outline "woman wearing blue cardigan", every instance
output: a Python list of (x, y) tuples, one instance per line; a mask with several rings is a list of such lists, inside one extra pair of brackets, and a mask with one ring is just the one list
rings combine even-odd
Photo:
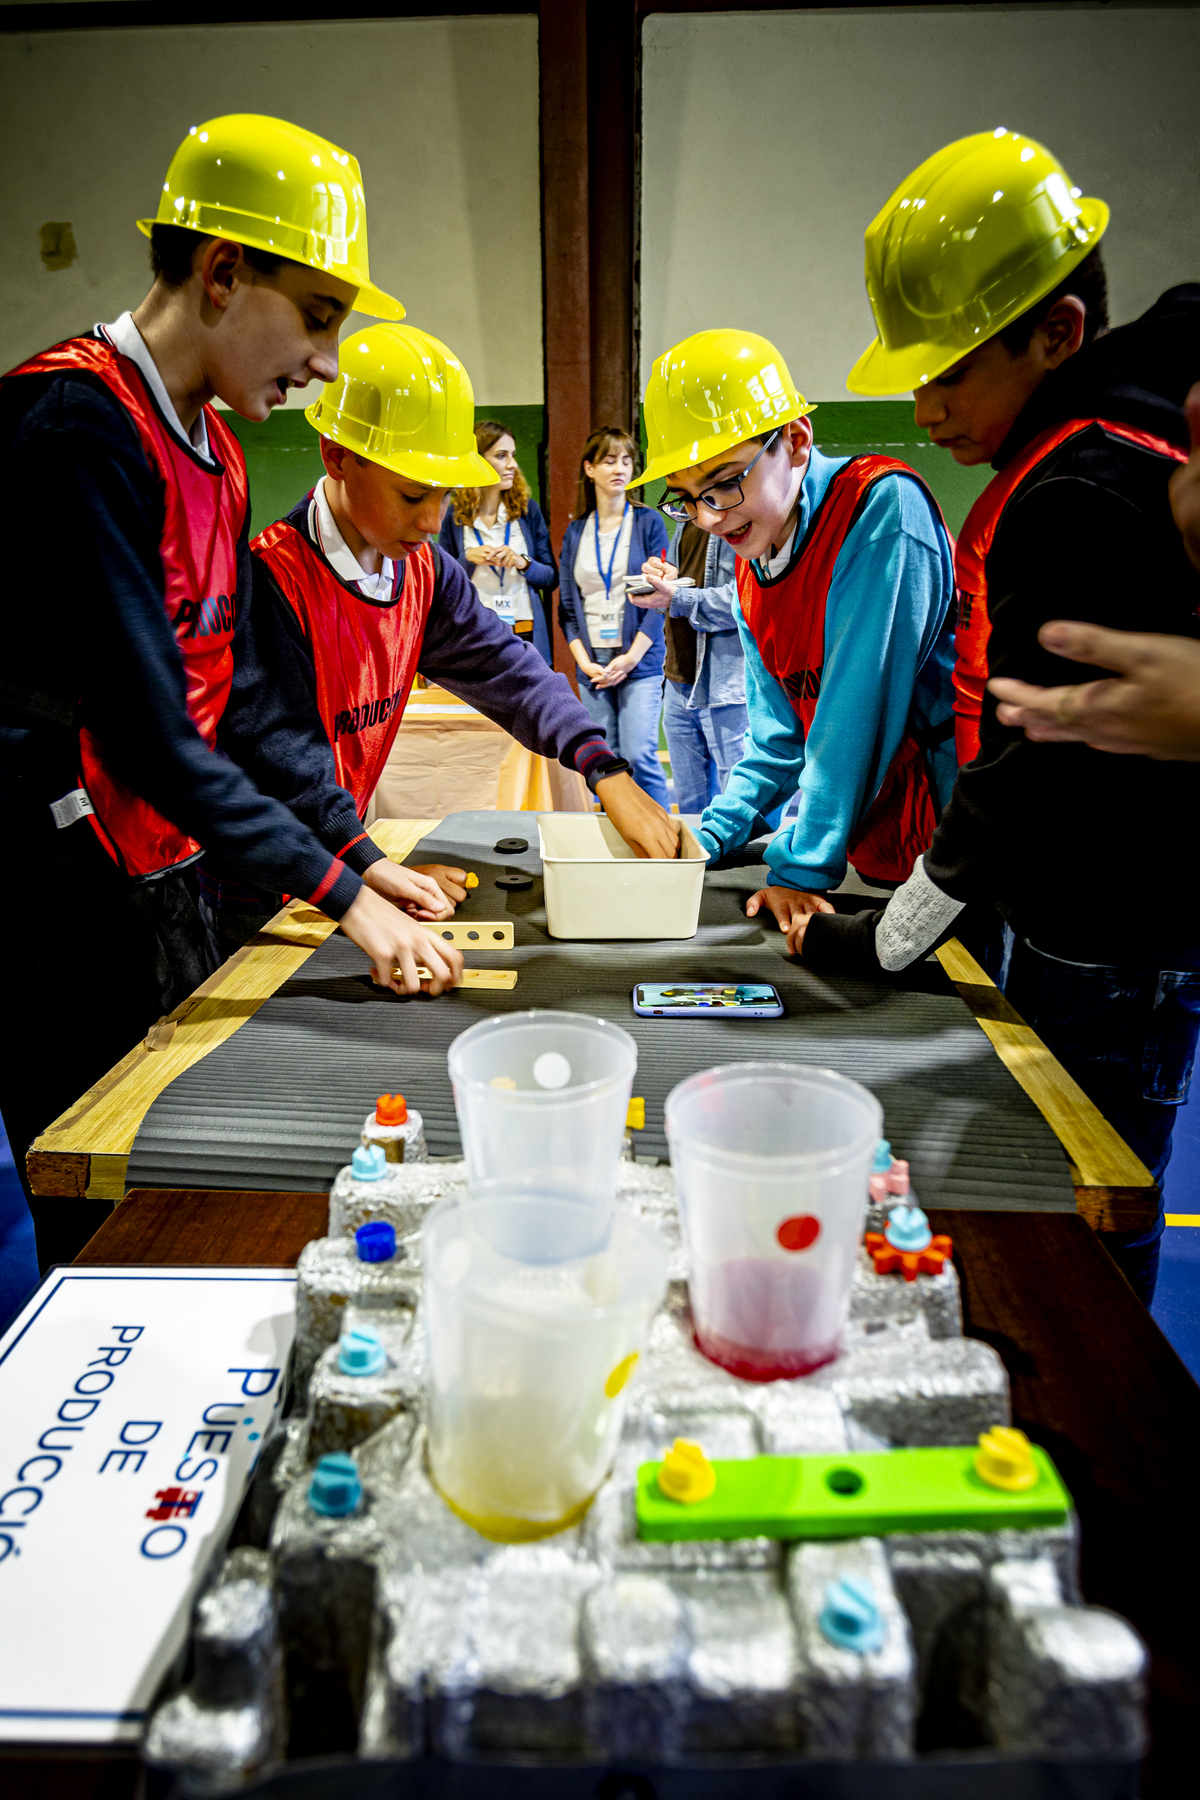
[(514, 437), (500, 421), (477, 421), (474, 430), (479, 453), (498, 471), (499, 486), (457, 490), (442, 526), (439, 542), (444, 552), (460, 562), (474, 582), (480, 601), (513, 626), (516, 633), (530, 639), (547, 664), (553, 666), (550, 597), (559, 580), (546, 522), (517, 463)]
[(637, 580), (648, 557), (661, 557), (668, 537), (661, 514), (629, 499), (625, 490), (633, 474), (636, 447), (630, 435), (615, 428), (599, 428), (591, 433), (583, 450), (576, 516), (568, 526), (562, 543), (559, 619), (579, 672), (579, 697), (593, 720), (603, 728), (610, 748), (627, 761), (635, 781), (666, 808), (668, 793), (657, 754), (664, 664), (664, 636), (661, 615), (626, 599), (626, 580)]

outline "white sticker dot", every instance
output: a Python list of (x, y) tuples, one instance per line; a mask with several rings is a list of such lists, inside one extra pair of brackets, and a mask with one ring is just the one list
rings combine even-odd
[(535, 1060), (532, 1071), (534, 1079), (538, 1086), (544, 1089), (557, 1090), (567, 1086), (571, 1079), (571, 1068), (568, 1059), (559, 1052), (545, 1052)]

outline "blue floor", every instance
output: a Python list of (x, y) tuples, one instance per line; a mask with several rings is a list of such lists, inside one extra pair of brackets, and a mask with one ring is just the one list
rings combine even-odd
[[(1200, 1382), (1200, 1226), (1168, 1226), (1164, 1234), (1158, 1284), (1152, 1314), (1192, 1374)], [(1164, 1183), (1166, 1213), (1200, 1215), (1200, 1079), (1193, 1084), (1189, 1105), (1179, 1111), (1173, 1139), (1173, 1152)]]

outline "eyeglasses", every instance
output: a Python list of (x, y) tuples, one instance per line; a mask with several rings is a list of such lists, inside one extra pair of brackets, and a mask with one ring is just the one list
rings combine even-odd
[(780, 433), (781, 427), (772, 432), (744, 470), (733, 480), (722, 482), (701, 494), (697, 499), (665, 497), (658, 502), (658, 509), (664, 516), (677, 521), (694, 522), (699, 504), (719, 513), (733, 509), (744, 501), (743, 483), (762, 456), (770, 450)]

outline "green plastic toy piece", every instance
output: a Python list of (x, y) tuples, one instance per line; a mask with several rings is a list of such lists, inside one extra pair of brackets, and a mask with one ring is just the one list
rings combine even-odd
[(1046, 1526), (1064, 1522), (1071, 1508), (1071, 1498), (1044, 1450), (1031, 1446), (1038, 1476), (1035, 1485), (1016, 1493), (989, 1485), (975, 1471), (976, 1445), (816, 1456), (714, 1461), (715, 1487), (709, 1498), (689, 1503), (669, 1498), (657, 1484), (661, 1462), (647, 1462), (639, 1467), (636, 1505), (639, 1537), (653, 1541), (763, 1537), (782, 1539), (830, 1539), (915, 1531)]

